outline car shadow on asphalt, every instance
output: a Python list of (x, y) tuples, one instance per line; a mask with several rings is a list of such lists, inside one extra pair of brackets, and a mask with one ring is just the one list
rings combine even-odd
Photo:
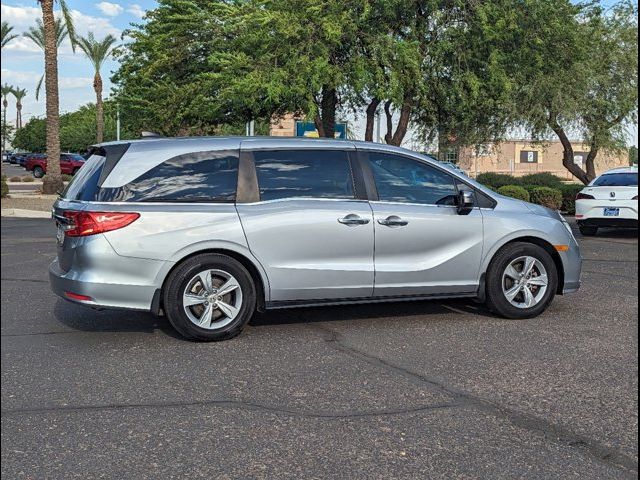
[(433, 316), (433, 320), (440, 319), (440, 315), (457, 315), (461, 316), (472, 315), (482, 317), (497, 318), (483, 305), (477, 304), (468, 298), (463, 300), (441, 300), (377, 303), (335, 306), (297, 308), (274, 310), (256, 314), (250, 322), (251, 326), (262, 326), (306, 323), (333, 322), (363, 320), (386, 320), (393, 319), (399, 322), (404, 318), (409, 318), (418, 316), (425, 317)]
[[(256, 313), (250, 322), (250, 326), (263, 327), (281, 325), (347, 321), (384, 320), (393, 319), (400, 322), (404, 318), (432, 316), (440, 321), (442, 315), (457, 315), (462, 316), (471, 315), (482, 317), (497, 318), (482, 305), (476, 304), (470, 299), (463, 300), (396, 302), (369, 304), (282, 309)], [(127, 332), (146, 333), (152, 334), (158, 331), (175, 338), (182, 338), (172, 327), (166, 317), (144, 312), (111, 309), (97, 310), (73, 304), (59, 299), (55, 304), (53, 313), (57, 321), (69, 328), (77, 331), (101, 333)]]

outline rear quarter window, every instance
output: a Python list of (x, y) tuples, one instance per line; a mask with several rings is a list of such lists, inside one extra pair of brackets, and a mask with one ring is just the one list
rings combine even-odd
[(99, 189), (98, 184), (106, 158), (101, 155), (92, 155), (74, 177), (63, 192), (62, 197), (67, 200), (92, 201), (96, 199)]

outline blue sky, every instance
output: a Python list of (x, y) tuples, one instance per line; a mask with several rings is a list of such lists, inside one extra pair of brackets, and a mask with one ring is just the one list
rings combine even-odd
[[(155, 0), (66, 0), (68, 5), (72, 9), (76, 28), (81, 35), (91, 31), (99, 38), (110, 33), (120, 38), (121, 33), (133, 23), (141, 23), (145, 11), (153, 8), (157, 5)], [(2, 50), (2, 83), (28, 89), (28, 95), (23, 103), (23, 118), (25, 122), (33, 116), (44, 116), (44, 105), (43, 96), (36, 102), (34, 94), (36, 85), (43, 71), (43, 54), (29, 39), (19, 37)], [(80, 52), (73, 54), (68, 42), (61, 47), (59, 58), (60, 92), (61, 112), (72, 111), (82, 105), (95, 100), (92, 84), (93, 70), (89, 62)], [(41, 16), (37, 0), (1, 0), (1, 20), (7, 21), (15, 27), (15, 33), (21, 34)], [(105, 97), (109, 93), (111, 86), (109, 79), (111, 72), (117, 68), (116, 62), (108, 60), (103, 69), (103, 76)], [(629, 143), (638, 145), (638, 131), (636, 125), (629, 125)], [(601, 0), (603, 5), (610, 7), (616, 0)], [(363, 130), (357, 121), (351, 124), (357, 130)]]
[[(145, 10), (153, 8), (157, 3), (153, 0), (122, 0), (100, 1), (67, 0), (67, 5), (72, 9), (76, 28), (82, 35), (92, 30), (98, 38), (110, 33), (119, 38), (122, 32), (132, 23), (141, 23)], [(24, 122), (33, 116), (43, 116), (45, 107), (42, 95), (39, 102), (34, 99), (35, 88), (43, 70), (43, 54), (30, 40), (21, 37), (12, 42), (2, 50), (1, 74), (3, 83), (28, 89), (28, 95), (24, 102), (23, 113)], [(93, 68), (80, 51), (73, 54), (69, 43), (60, 48), (59, 65), (61, 111), (71, 111), (84, 104), (95, 101), (92, 84)], [(41, 14), (37, 0), (1, 0), (1, 18), (14, 26), (14, 32), (20, 34), (33, 24)], [(108, 61), (104, 67), (105, 95), (110, 91), (109, 75), (118, 65), (113, 61)]]

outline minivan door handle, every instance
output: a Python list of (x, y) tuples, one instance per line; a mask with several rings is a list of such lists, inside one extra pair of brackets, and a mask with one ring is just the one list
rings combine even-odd
[(363, 218), (355, 214), (350, 214), (346, 216), (338, 219), (339, 223), (350, 226), (365, 225), (371, 222), (368, 218)]
[(400, 217), (393, 215), (395, 216), (390, 216), (385, 219), (380, 219), (379, 218), (378, 223), (383, 226), (394, 227), (399, 227), (408, 225), (409, 222), (400, 218)]

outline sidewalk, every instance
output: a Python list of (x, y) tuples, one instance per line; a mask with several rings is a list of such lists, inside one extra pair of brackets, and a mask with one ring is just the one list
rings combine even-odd
[(6, 216), (28, 218), (49, 218), (53, 204), (58, 197), (57, 195), (44, 195), (40, 194), (14, 191), (10, 193), (9, 197), (1, 199), (1, 217)]

